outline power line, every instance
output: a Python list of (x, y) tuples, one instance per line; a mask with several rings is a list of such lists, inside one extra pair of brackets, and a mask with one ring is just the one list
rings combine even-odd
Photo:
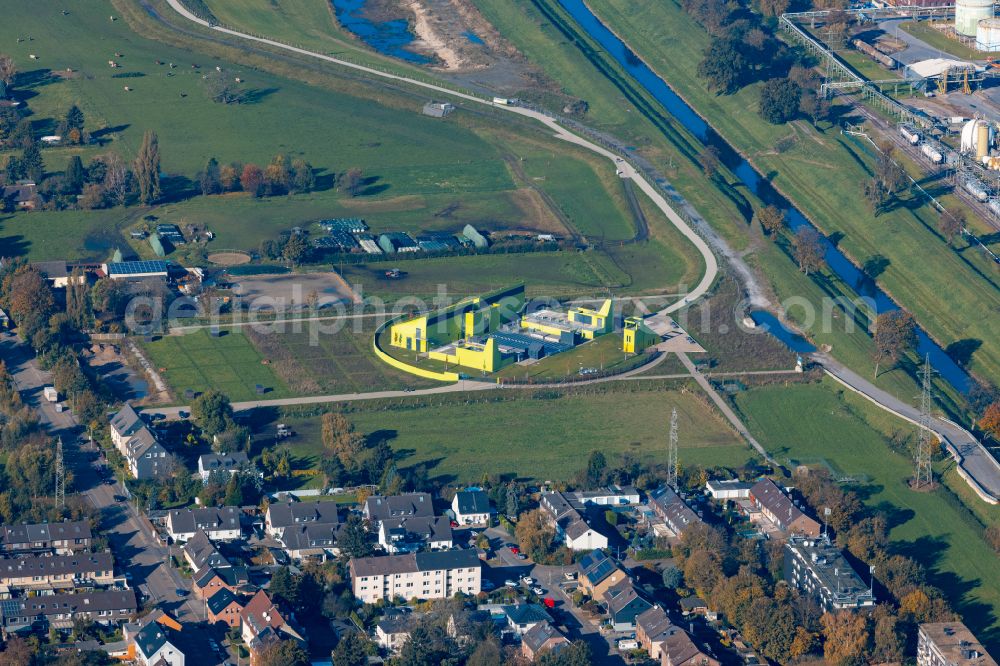
[(914, 487), (920, 488), (933, 483), (933, 475), (931, 461), (933, 444), (930, 427), (931, 421), (931, 367), (928, 354), (925, 358), (925, 362), (922, 371), (922, 386), (918, 441), (914, 479)]
[(667, 482), (670, 487), (676, 490), (678, 481), (678, 470), (679, 466), (678, 459), (678, 418), (676, 406), (672, 410), (670, 425), (668, 456)]
[(63, 446), (61, 436), (57, 440), (57, 444), (55, 466), (55, 507), (59, 510), (63, 509), (65, 504), (65, 475), (63, 455)]

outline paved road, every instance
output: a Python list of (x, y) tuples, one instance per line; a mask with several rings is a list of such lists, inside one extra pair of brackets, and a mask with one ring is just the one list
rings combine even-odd
[[(973, 435), (960, 426), (948, 420), (934, 417), (929, 427), (940, 439), (957, 463), (960, 474), (984, 501), (993, 504), (1000, 504), (1000, 464)], [(812, 356), (835, 380), (884, 409), (919, 426), (920, 410), (881, 389), (826, 354), (817, 353)]]
[[(443, 86), (412, 79), (274, 41), (218, 26), (213, 26), (191, 13), (177, 0), (167, 0), (168, 4), (179, 14), (188, 20), (218, 32), (325, 61), (376, 77), (400, 82), (471, 102), (488, 106), (533, 119), (545, 125), (553, 132), (555, 137), (585, 148), (612, 161), (622, 178), (631, 179), (696, 247), (705, 261), (705, 272), (697, 286), (684, 297), (661, 311), (668, 314), (680, 309), (705, 295), (718, 275), (717, 259), (707, 244), (667, 202), (659, 190), (645, 178), (637, 168), (614, 153), (564, 128), (554, 119), (540, 112), (516, 106), (496, 105), (489, 99), (455, 91)], [(967, 452), (967, 459), (959, 462), (959, 469), (976, 492), (987, 501), (996, 502), (1000, 493), (990, 491), (984, 492), (984, 487), (1000, 490), (1000, 482), (995, 485), (994, 472), (997, 463), (979, 443), (971, 443), (951, 426), (952, 434), (959, 440), (954, 449), (960, 459)], [(765, 459), (771, 460), (762, 447), (749, 433), (736, 416), (713, 390), (703, 376), (696, 373), (695, 377), (737, 429)], [(835, 377), (846, 382), (852, 379), (847, 367), (832, 365), (826, 366)], [(865, 394), (882, 407), (901, 415), (892, 406), (894, 402), (882, 402), (877, 391)], [(683, 361), (687, 357), (679, 354)]]
[(157, 542), (145, 522), (130, 504), (115, 501), (115, 496), (124, 493), (119, 483), (113, 486), (103, 484), (97, 470), (101, 464), (97, 459), (99, 451), (96, 445), (87, 443), (86, 435), (70, 411), (56, 412), (53, 405), (43, 399), (43, 387), (51, 384), (51, 374), (39, 368), (34, 354), (28, 345), (20, 342), (13, 334), (4, 333), (0, 335), (0, 356), (13, 376), (16, 387), (26, 405), (32, 408), (49, 434), (63, 440), (66, 467), (72, 471), (74, 486), (101, 514), (102, 529), (106, 531), (116, 562), (117, 570), (131, 573), (133, 588), (145, 583), (154, 598), (162, 603), (164, 609), (180, 615), (180, 619), (196, 619), (205, 617), (191, 601), (182, 604), (175, 590), (190, 589), (190, 582), (183, 579), (171, 568), (165, 567), (166, 551)]
[(631, 179), (639, 189), (643, 191), (680, 231), (700, 252), (705, 263), (705, 271), (699, 283), (684, 297), (665, 309), (667, 313), (673, 312), (700, 298), (707, 293), (719, 273), (716, 258), (707, 244), (667, 202), (659, 189), (651, 183), (631, 164), (610, 151), (574, 133), (562, 126), (554, 119), (540, 112), (516, 106), (496, 105), (489, 99), (455, 91), (447, 87), (404, 77), (268, 39), (213, 25), (194, 15), (177, 0), (167, 0), (168, 4), (179, 14), (188, 20), (222, 33), (325, 61), (376, 77), (405, 83), (452, 97), (498, 109), (533, 119), (545, 125), (553, 132), (555, 137), (585, 148), (610, 160), (623, 178)]

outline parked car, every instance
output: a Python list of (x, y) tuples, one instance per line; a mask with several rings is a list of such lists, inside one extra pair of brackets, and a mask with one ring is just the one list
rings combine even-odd
[(518, 546), (510, 545), (509, 548), (510, 552), (516, 555), (520, 553), (519, 547)]
[(623, 639), (618, 641), (618, 650), (634, 650), (638, 649), (639, 645), (637, 640), (633, 639)]
[(544, 595), (545, 591), (544, 589), (538, 586), (536, 586), (532, 588), (532, 592), (537, 595), (540, 596)]
[(569, 581), (575, 580), (576, 578), (576, 572), (568, 571), (569, 572), (564, 572), (564, 578)]
[(522, 575), (521, 580), (525, 585), (530, 586), (534, 584), (534, 579), (529, 576), (525, 575)]

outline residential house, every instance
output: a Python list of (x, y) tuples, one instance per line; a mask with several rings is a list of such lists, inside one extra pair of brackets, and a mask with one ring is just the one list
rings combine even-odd
[(338, 557), (341, 551), (337, 545), (337, 538), (344, 525), (339, 523), (316, 523), (308, 522), (284, 528), (280, 541), (289, 557), (298, 561), (309, 558), (318, 558), (324, 562), (327, 556)]
[(17, 183), (0, 188), (0, 199), (4, 200), (8, 200), (13, 204), (15, 208), (23, 210), (34, 210), (38, 197), (36, 183), (29, 181), (21, 181)]
[(9, 558), (0, 559), (0, 584), (12, 589), (72, 588), (84, 583), (92, 585), (110, 585), (113, 581), (113, 559), (110, 552), (91, 554), (83, 552), (70, 555), (41, 556), (30, 554)]
[(678, 630), (666, 637), (661, 646), (661, 666), (721, 666), (720, 662), (697, 646), (688, 633), (682, 630)]
[(86, 550), (91, 546), (92, 534), (89, 524), (84, 521), (67, 521), (59, 523), (26, 524), (0, 527), (0, 549), (5, 554), (13, 553), (52, 552), (56, 554), (72, 554), (77, 551)]
[(250, 653), (251, 664), (255, 666), (262, 651), (275, 642), (283, 640), (293, 640), (304, 648), (307, 641), (302, 630), (297, 626), (291, 613), (275, 605), (262, 589), (243, 607), (241, 614), (241, 633), (244, 644)]
[(216, 471), (227, 472), (230, 476), (241, 470), (249, 468), (250, 463), (247, 454), (241, 451), (239, 452), (218, 454), (216, 453), (200, 455), (198, 461), (198, 472), (203, 482), (207, 482), (211, 473)]
[(636, 639), (652, 660), (660, 662), (663, 654), (663, 645), (672, 634), (684, 631), (672, 623), (664, 610), (658, 606), (654, 606), (639, 614), (636, 618)]
[(227, 589), (235, 595), (248, 590), (249, 582), (249, 573), (245, 566), (224, 566), (219, 568), (207, 567), (198, 571), (193, 576), (193, 590), (197, 598), (208, 599), (221, 589)]
[(241, 511), (239, 507), (225, 506), (223, 507), (189, 508), (169, 511), (167, 517), (167, 528), (169, 536), (176, 542), (184, 542), (194, 537), (199, 530), (203, 531), (209, 539), (219, 541), (229, 541), (238, 539), (242, 536), (241, 519)]
[(597, 601), (603, 597), (604, 591), (628, 578), (625, 572), (619, 568), (617, 564), (601, 550), (594, 550), (581, 558), (579, 563), (580, 573), (578, 578), (581, 590)]
[(534, 661), (543, 653), (547, 652), (556, 654), (570, 644), (569, 640), (548, 622), (544, 621), (535, 625), (522, 636), (521, 651), (524, 658), (530, 661)]
[(241, 601), (233, 592), (226, 588), (221, 588), (206, 600), (208, 623), (213, 624), (222, 622), (231, 627), (239, 627), (241, 622), (241, 615), (243, 608)]
[(812, 597), (827, 611), (834, 611), (873, 607), (875, 603), (872, 587), (863, 580), (844, 557), (840, 550), (826, 539), (807, 539), (799, 537), (790, 537), (784, 548), (784, 578), (791, 586)]
[(159, 443), (156, 435), (131, 405), (127, 403), (109, 422), (112, 442), (125, 459), (127, 468), (133, 477), (139, 480), (154, 478), (170, 473), (172, 466), (172, 461), (166, 449)]
[(748, 499), (750, 490), (755, 485), (751, 482), (745, 482), (738, 479), (713, 479), (706, 482), (706, 488), (713, 499), (719, 501)]
[(653, 512), (676, 537), (680, 538), (688, 527), (694, 524), (702, 522), (701, 518), (696, 514), (672, 488), (665, 486), (651, 494), (649, 505)]
[(545, 511), (550, 521), (555, 527), (558, 536), (570, 550), (590, 550), (608, 547), (608, 537), (589, 526), (584, 514), (578, 509), (560, 492), (542, 493), (540, 504), (541, 508)]
[(439, 550), (451, 548), (453, 544), (452, 529), (448, 517), (402, 517), (400, 518), (385, 518), (379, 522), (378, 542), (387, 553), (394, 554), (419, 551), (424, 549)]
[(566, 492), (564, 496), (572, 503), (579, 506), (591, 505), (602, 506), (626, 506), (639, 504), (641, 498), (638, 490), (631, 486), (620, 486), (612, 484), (604, 488), (593, 490)]
[[(74, 281), (72, 274), (72, 269), (65, 260), (54, 261), (36, 262), (31, 265), (45, 275), (54, 288), (64, 288)], [(81, 275), (75, 279), (75, 284), (86, 284), (86, 275)]]
[(179, 630), (174, 628), (168, 623), (162, 623), (158, 621), (149, 621), (131, 637), (130, 641), (134, 646), (134, 661), (143, 666), (185, 666), (186, 655), (179, 645)]
[(373, 529), (377, 529), (380, 521), (389, 518), (420, 517), (434, 517), (434, 512), (432, 498), (428, 493), (412, 493), (393, 496), (371, 496), (366, 499), (363, 511), (364, 517), (371, 522)]
[(384, 649), (392, 653), (398, 653), (409, 639), (412, 622), (408, 614), (404, 613), (381, 619), (376, 625), (375, 634), (376, 643)]
[(265, 528), (268, 535), (280, 539), (287, 528), (298, 525), (312, 523), (334, 525), (339, 524), (339, 516), (336, 502), (319, 501), (311, 502), (290, 502), (270, 504), (265, 514)]
[(225, 567), (230, 566), (230, 562), (222, 555), (208, 537), (204, 530), (198, 529), (194, 535), (181, 546), (181, 550), (193, 571), (198, 571), (206, 567)]
[(542, 605), (536, 604), (517, 604), (515, 605), (505, 605), (501, 607), (507, 621), (508, 627), (519, 636), (523, 636), (533, 628), (542, 623), (553, 623), (552, 618)]
[(608, 612), (610, 622), (614, 631), (628, 631), (634, 628), (637, 616), (653, 606), (639, 594), (630, 578), (626, 578), (617, 584), (606, 589), (601, 597)]
[(983, 645), (969, 629), (960, 621), (954, 622), (932, 623), (921, 624), (918, 629), (917, 666), (997, 666), (997, 661), (987, 653)]
[(753, 505), (758, 508), (763, 516), (783, 532), (810, 537), (819, 537), (821, 530), (820, 524), (816, 521), (803, 513), (783, 491), (771, 479), (765, 478), (753, 485), (749, 492), (749, 498)]
[(71, 628), (75, 619), (88, 619), (103, 625), (111, 626), (131, 617), (137, 610), (136, 599), (133, 590), (96, 590), (77, 593), (64, 593), (0, 600), (0, 626), (5, 635), (34, 628), (46, 631), (51, 627)]
[(681, 598), (678, 602), (679, 607), (684, 615), (694, 614), (699, 615), (704, 615), (708, 613), (709, 609), (707, 604), (701, 597), (695, 596)]
[(475, 550), (451, 550), (447, 551), (414, 553), (376, 557), (355, 558), (350, 561), (350, 571), (353, 595), (364, 603), (374, 603), (382, 599), (391, 600), (397, 597), (407, 599), (416, 598), (425, 599), (448, 598), (459, 592), (470, 595), (477, 595), (481, 590), (481, 563)]
[(490, 526), (491, 509), (488, 495), (484, 491), (477, 489), (457, 491), (452, 501), (451, 507), (455, 517), (455, 522), (460, 526)]

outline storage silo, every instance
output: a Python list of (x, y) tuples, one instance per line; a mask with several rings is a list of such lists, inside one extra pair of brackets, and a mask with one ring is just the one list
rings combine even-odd
[(964, 36), (976, 37), (979, 20), (994, 18), (993, 5), (993, 0), (956, 0), (955, 11), (955, 28), (957, 33)]
[(1000, 51), (1000, 19), (994, 18), (980, 20), (977, 25), (976, 36), (976, 46), (977, 50), (991, 52)]

